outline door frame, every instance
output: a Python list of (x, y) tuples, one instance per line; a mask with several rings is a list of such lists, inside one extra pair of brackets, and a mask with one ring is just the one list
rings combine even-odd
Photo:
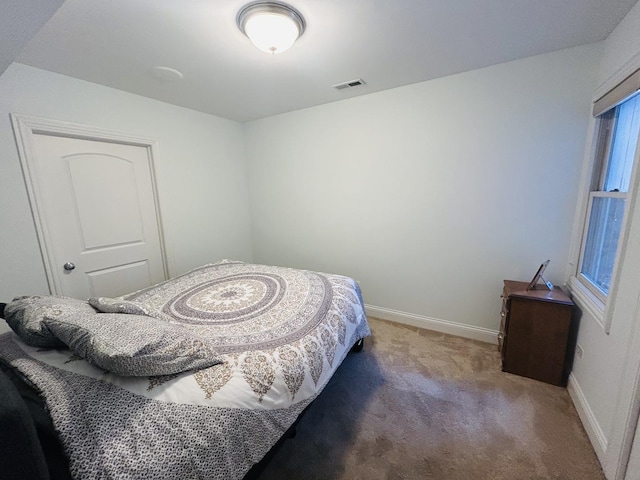
[(53, 263), (53, 253), (51, 249), (51, 236), (44, 221), (43, 204), (33, 166), (35, 157), (34, 144), (34, 135), (41, 134), (75, 139), (96, 141), (141, 147), (146, 148), (156, 213), (164, 280), (168, 278), (168, 267), (163, 225), (158, 195), (155, 161), (158, 157), (158, 149), (156, 140), (139, 137), (95, 127), (63, 121), (10, 113), (11, 120), (34, 223), (41, 253), (47, 282), (50, 294), (55, 295), (61, 295), (62, 287), (56, 271), (56, 267)]

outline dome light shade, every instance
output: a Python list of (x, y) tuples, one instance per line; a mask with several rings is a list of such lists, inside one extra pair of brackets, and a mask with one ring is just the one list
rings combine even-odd
[(246, 6), (238, 13), (237, 22), (239, 28), (251, 41), (257, 48), (267, 53), (274, 54), (280, 53), (290, 48), (297, 39), (305, 31), (305, 23), (301, 14), (288, 5), (276, 2), (258, 2)]

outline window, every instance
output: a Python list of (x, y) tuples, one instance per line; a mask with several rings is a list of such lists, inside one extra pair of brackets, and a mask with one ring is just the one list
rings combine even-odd
[(617, 105), (598, 115), (599, 125), (595, 169), (590, 190), (584, 237), (578, 277), (601, 301), (605, 301), (610, 289), (619, 241), (622, 231), (624, 216), (640, 130), (640, 96), (636, 90), (633, 95)]

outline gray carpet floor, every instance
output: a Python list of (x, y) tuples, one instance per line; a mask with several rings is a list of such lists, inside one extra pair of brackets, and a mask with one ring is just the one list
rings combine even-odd
[(558, 479), (601, 480), (605, 478), (566, 389), (502, 372), (497, 346), (371, 318), (373, 336), (367, 339), (363, 352), (349, 354), (321, 395), (311, 406), (299, 423), (296, 437), (285, 441), (261, 475), (260, 480), (307, 479), (474, 479)]

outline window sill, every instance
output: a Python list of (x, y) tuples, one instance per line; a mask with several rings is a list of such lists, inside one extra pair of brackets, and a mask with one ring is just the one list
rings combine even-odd
[(567, 285), (568, 289), (574, 300), (582, 310), (587, 311), (607, 334), (608, 332), (605, 326), (605, 304), (597, 297), (576, 277), (570, 277)]

